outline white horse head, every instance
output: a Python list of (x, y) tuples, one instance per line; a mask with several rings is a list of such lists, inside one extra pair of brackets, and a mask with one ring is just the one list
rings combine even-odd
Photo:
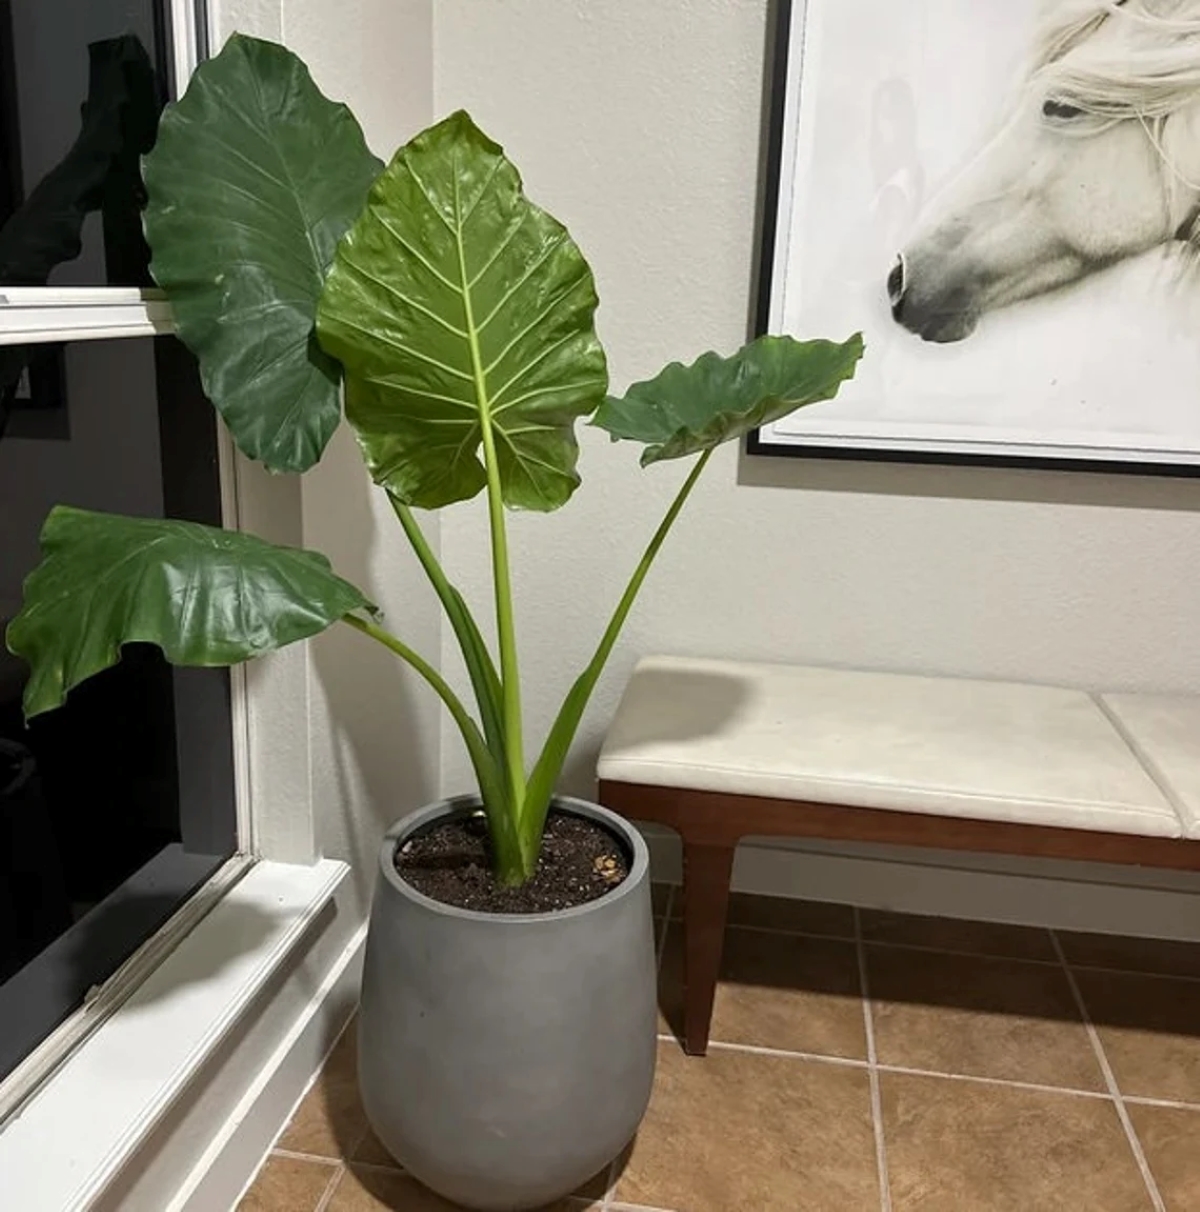
[(1171, 241), (1200, 243), (1200, 0), (1052, 0), (1031, 66), (998, 133), (931, 203), (886, 280), (895, 320), (928, 341), (951, 342), (967, 337), (985, 312), (1070, 284), (1104, 267)]

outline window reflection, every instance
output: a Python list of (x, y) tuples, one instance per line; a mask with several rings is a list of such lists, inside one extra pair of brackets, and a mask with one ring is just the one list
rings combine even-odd
[[(118, 0), (0, 0), (0, 286), (149, 286), (149, 253), (141, 231), (140, 157), (152, 147), (163, 101), (162, 56), (150, 52), (164, 43), (159, 5)], [(0, 346), (0, 433), (15, 423), (25, 436), (66, 437), (61, 351)]]

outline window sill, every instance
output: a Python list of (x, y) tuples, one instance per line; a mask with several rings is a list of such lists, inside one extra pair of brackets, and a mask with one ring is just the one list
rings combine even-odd
[(221, 900), (106, 1023), (88, 1039), (0, 1133), (0, 1164), (6, 1205), (28, 1212), (61, 1212), (89, 1206), (142, 1143), (254, 1000), (301, 946), (310, 928), (333, 897), (349, 870), (344, 863), (324, 859), (309, 868), (267, 861), (256, 864)]
[(0, 345), (34, 342), (92, 340), (151, 336), (174, 333), (170, 307), (161, 291), (130, 288), (45, 288), (0, 286)]

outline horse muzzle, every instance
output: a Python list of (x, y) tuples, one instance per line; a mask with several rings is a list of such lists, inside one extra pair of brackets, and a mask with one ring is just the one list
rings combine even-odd
[(886, 289), (893, 319), (903, 327), (930, 343), (950, 343), (963, 340), (973, 332), (978, 321), (978, 314), (969, 304), (963, 291), (929, 292), (915, 289), (907, 259), (900, 253), (887, 276)]

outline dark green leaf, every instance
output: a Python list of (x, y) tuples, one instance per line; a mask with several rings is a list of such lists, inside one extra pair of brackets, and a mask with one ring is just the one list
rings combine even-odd
[(303, 471), (317, 461), (340, 419), (340, 366), (316, 346), (313, 327), (317, 301), (338, 240), (362, 207), (369, 185), (383, 165), (367, 150), (361, 130), (347, 107), (325, 99), (296, 55), (274, 44), (235, 34), (215, 58), (199, 66), (182, 100), (164, 111), (157, 144), (143, 164), (149, 198), (144, 227), (153, 252), (152, 273), (170, 299), (180, 337), (199, 358), (205, 390), (221, 412), (240, 450), (277, 471)]
[(433, 508), (476, 495), (487, 481), (479, 453), (485, 423), (493, 431), (504, 503), (512, 507), (551, 510), (565, 503), (578, 483), (574, 421), (595, 411), (607, 387), (606, 362), (592, 323), (597, 298), (590, 269), (563, 226), (524, 197), (516, 167), (461, 111), (421, 134), (402, 149), (370, 191), (366, 210), (342, 241), (317, 314), (320, 341), (347, 369), (347, 408), (374, 478), (405, 504)]
[(784, 417), (804, 405), (834, 398), (842, 382), (852, 377), (863, 350), (862, 336), (857, 334), (841, 344), (820, 340), (802, 342), (786, 336), (763, 336), (729, 358), (707, 352), (689, 366), (673, 362), (651, 380), (633, 384), (623, 398), (608, 397), (592, 422), (616, 438), (645, 443), (641, 464), (698, 453)]
[(321, 554), (276, 546), (249, 535), (178, 521), (134, 518), (57, 506), (49, 515), (40, 536), (44, 559), (25, 581), (24, 605), (7, 629), (8, 648), (32, 667), (24, 701), (27, 717), (60, 706), (71, 688), (118, 661), (122, 644), (141, 641), (158, 645), (171, 663), (196, 666), (230, 665), (314, 635), (353, 611), (374, 609), (359, 590), (331, 572), (328, 560)]

